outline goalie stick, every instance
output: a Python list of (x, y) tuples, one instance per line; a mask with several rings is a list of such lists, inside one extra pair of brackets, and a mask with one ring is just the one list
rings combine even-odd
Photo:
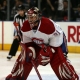
[(39, 78), (39, 80), (42, 80), (42, 78), (35, 64), (34, 60), (31, 60), (31, 61), (36, 72)]
[[(42, 78), (37, 68), (36, 64), (35, 64), (34, 58), (31, 59), (31, 62), (38, 76), (39, 80), (42, 80)], [(20, 43), (21, 46), (23, 46), (21, 47), (22, 50), (24, 48), (24, 50), (26, 50), (26, 48), (25, 45), (23, 43)], [(29, 47), (29, 49), (32, 49)], [(24, 47), (22, 48), (22, 47)], [(34, 51), (33, 52), (34, 52)]]

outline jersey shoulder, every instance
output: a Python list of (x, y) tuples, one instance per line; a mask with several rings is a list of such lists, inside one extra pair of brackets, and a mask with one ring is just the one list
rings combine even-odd
[(30, 30), (31, 30), (30, 25), (27, 19), (23, 24), (22, 29), (21, 27), (21, 31), (26, 32)]
[(54, 24), (53, 24), (49, 18), (42, 17), (41, 21), (41, 25), (39, 30), (44, 33), (48, 34), (52, 34), (55, 30)]

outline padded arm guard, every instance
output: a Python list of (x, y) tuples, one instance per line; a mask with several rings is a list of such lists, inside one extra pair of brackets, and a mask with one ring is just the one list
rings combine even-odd
[[(13, 68), (11, 72), (11, 77), (12, 79), (16, 78), (14, 79), (21, 80), (22, 80), (23, 76), (24, 78), (24, 80), (26, 80), (32, 68), (32, 66), (31, 59), (35, 59), (36, 55), (35, 56), (35, 51), (33, 47), (28, 47), (24, 44), (22, 43), (20, 44), (21, 46), (21, 52), (18, 58), (15, 63)], [(27, 68), (27, 69), (26, 70), (26, 68)], [(19, 79), (17, 79), (17, 78), (18, 78)]]
[(41, 49), (38, 57), (38, 63), (41, 65), (46, 66), (50, 61), (52, 57), (52, 54), (55, 53), (55, 50), (49, 46), (47, 46), (43, 44), (44, 45), (40, 45)]

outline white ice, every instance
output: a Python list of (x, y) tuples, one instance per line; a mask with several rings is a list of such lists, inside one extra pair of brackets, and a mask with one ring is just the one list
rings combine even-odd
[[(20, 52), (19, 50), (16, 55), (16, 56), (11, 59), (10, 61), (6, 59), (8, 58), (6, 58), (7, 56), (9, 51), (0, 51), (0, 80), (5, 80), (5, 77), (9, 74), (10, 74), (11, 71), (15, 62), (15, 61), (17, 58)], [(58, 79), (55, 74), (52, 70), (50, 66), (51, 65), (46, 65), (48, 66), (39, 66), (38, 69), (40, 73), (43, 80), (58, 80)], [(69, 52), (68, 57), (71, 62), (71, 63), (74, 67), (77, 73), (80, 75), (80, 54), (74, 53), (70, 53)], [(33, 68), (27, 80), (39, 80), (39, 79), (34, 69), (35, 68)]]

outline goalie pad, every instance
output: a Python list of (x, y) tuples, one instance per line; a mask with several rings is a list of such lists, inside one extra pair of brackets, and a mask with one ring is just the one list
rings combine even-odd
[(59, 47), (55, 50), (57, 51), (53, 54), (53, 58), (50, 62), (50, 64), (53, 70), (57, 76), (59, 80), (79, 80), (79, 78), (77, 74), (72, 65), (68, 62), (67, 61), (67, 60), (64, 56), (60, 47)]
[(33, 66), (31, 62), (31, 59), (35, 59), (36, 57), (34, 48), (32, 47), (27, 48), (25, 44), (21, 44), (21, 53), (16, 61), (14, 66), (11, 72), (11, 76), (10, 77), (8, 76), (7, 75), (6, 80), (12, 80), (10, 79), (16, 80), (14, 79), (19, 80), (26, 80), (29, 74), (32, 69)]

